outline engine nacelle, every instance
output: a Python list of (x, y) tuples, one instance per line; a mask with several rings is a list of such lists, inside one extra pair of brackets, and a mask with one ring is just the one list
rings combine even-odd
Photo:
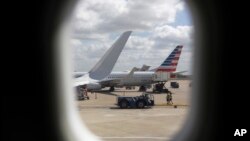
[(99, 90), (103, 87), (99, 84), (97, 83), (89, 83), (91, 84), (87, 84), (87, 90)]

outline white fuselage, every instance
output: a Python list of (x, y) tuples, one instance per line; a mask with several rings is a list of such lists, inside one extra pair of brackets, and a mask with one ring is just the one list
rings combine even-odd
[[(146, 71), (140, 71), (138, 72), (134, 72), (130, 77), (129, 74), (131, 72), (113, 72), (105, 78), (104, 77), (103, 81), (113, 80), (106, 83), (105, 82), (102, 86), (102, 87), (119, 86), (136, 86), (149, 85), (156, 82), (155, 81), (156, 76), (155, 72)], [(73, 74), (75, 77), (79, 77), (87, 73), (88, 72), (77, 72)]]
[(104, 79), (104, 80), (117, 80), (117, 83), (114, 81), (116, 83), (109, 83), (110, 86), (135, 86), (148, 85), (153, 83), (154, 81), (155, 73), (153, 72), (133, 72), (135, 73), (131, 76), (127, 76), (129, 75), (129, 72), (114, 72)]

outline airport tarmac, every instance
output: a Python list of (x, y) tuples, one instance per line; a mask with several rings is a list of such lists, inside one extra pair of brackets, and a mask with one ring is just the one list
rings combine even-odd
[[(190, 80), (183, 80), (178, 82), (181, 88), (174, 89), (170, 87), (170, 82), (168, 82), (164, 85), (173, 93), (173, 99), (174, 105), (177, 105), (177, 109), (172, 106), (166, 106), (166, 94), (154, 94), (154, 97), (156, 106), (150, 108), (140, 109), (119, 109), (119, 107), (115, 105), (117, 95), (134, 96), (140, 95), (143, 92), (138, 92), (138, 87), (134, 90), (125, 90), (125, 88), (120, 88), (113, 92), (107, 92), (89, 93), (90, 100), (76, 101), (79, 113), (84, 122), (90, 130), (103, 140), (106, 141), (136, 141), (140, 140), (147, 141), (169, 140), (181, 129), (183, 124), (185, 121), (189, 108), (190, 102), (190, 92), (191, 88), (189, 86)], [(152, 92), (152, 88), (146, 91)]]

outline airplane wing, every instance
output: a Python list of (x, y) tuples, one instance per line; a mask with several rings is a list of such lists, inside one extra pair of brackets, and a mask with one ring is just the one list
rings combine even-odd
[(132, 31), (126, 31), (120, 36), (112, 46), (104, 55), (98, 62), (89, 72), (89, 77), (96, 80), (100, 80), (103, 79), (110, 74), (119, 56), (127, 41)]

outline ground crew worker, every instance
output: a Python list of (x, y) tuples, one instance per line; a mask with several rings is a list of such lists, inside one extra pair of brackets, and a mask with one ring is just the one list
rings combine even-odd
[(88, 95), (86, 86), (83, 87), (83, 91), (84, 97), (87, 97), (85, 98), (89, 99), (89, 96)]
[(173, 104), (172, 99), (172, 93), (170, 91), (167, 93), (166, 100), (168, 105), (171, 104)]
[(78, 98), (80, 100), (84, 99), (84, 92), (83, 88), (79, 87)]
[(166, 97), (167, 105), (171, 104), (170, 103), (170, 94), (168, 92)]
[(171, 96), (169, 98), (170, 104), (173, 104), (172, 99), (172, 93), (168, 94)]

